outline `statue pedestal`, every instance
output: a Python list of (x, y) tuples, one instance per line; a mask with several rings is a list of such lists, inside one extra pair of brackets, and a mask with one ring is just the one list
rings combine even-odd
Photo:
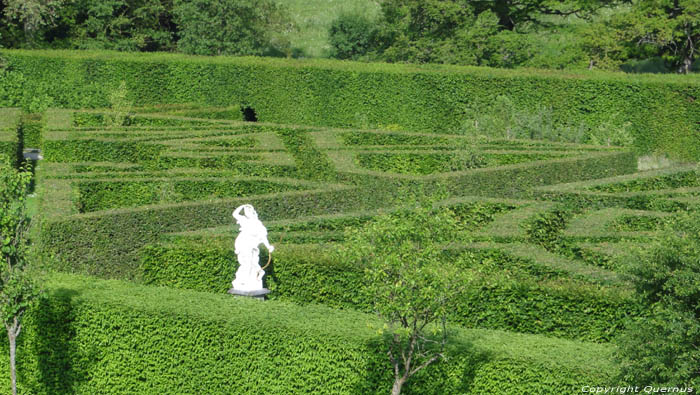
[(251, 297), (260, 300), (265, 300), (266, 296), (270, 291), (269, 289), (265, 288), (249, 291), (239, 290), (232, 288), (227, 292), (235, 296), (242, 296)]

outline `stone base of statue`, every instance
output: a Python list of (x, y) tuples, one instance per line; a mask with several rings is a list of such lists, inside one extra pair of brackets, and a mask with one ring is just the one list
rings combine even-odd
[(271, 291), (266, 288), (255, 290), (239, 290), (232, 288), (227, 293), (237, 296), (241, 296), (252, 297), (261, 300), (265, 300), (266, 295)]

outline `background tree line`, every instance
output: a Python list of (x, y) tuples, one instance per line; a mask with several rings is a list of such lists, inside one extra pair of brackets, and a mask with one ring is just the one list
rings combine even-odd
[(123, 51), (173, 51), (206, 55), (257, 55), (276, 54), (285, 48), (285, 44), (278, 34), (288, 28), (288, 20), (277, 3), (267, 0), (102, 0), (95, 1), (78, 0), (2, 0), (0, 4), (0, 12), (3, 18), (0, 27), (0, 45), (11, 48), (109, 49)]
[(633, 71), (645, 67), (654, 71), (690, 72), (697, 57), (700, 38), (700, 0), (603, 0), (587, 1), (573, 0), (561, 1), (539, 0), (384, 0), (381, 4), (381, 16), (375, 21), (356, 15), (343, 15), (332, 23), (330, 37), (336, 57), (344, 59), (364, 59), (394, 62), (439, 63), (501, 67), (528, 67), (566, 69), (600, 69)]
[[(363, 3), (379, 2), (379, 15), (346, 13), (327, 21), (329, 50), (327, 56), (343, 59), (420, 63), (439, 63), (501, 67), (526, 67), (564, 69), (592, 69), (690, 72), (696, 62), (700, 37), (700, 0), (413, 0), (353, 0), (361, 10)], [(15, 0), (1, 0), (0, 45), (11, 48), (109, 49), (127, 51), (172, 51), (204, 55), (247, 55), (304, 56), (303, 51), (290, 45), (290, 38), (298, 29), (309, 29), (294, 22), (299, 19), (298, 2), (277, 0)], [(333, 14), (312, 10), (327, 19)]]

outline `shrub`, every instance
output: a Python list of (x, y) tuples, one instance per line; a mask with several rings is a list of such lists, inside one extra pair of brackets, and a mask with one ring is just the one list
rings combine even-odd
[(42, 148), (43, 139), (42, 132), (45, 127), (45, 122), (42, 118), (41, 114), (34, 113), (32, 114), (23, 114), (20, 120), (19, 126), (20, 130), (18, 132), (22, 138), (22, 142), (23, 148), (35, 148), (39, 149)]
[(259, 195), (301, 189), (301, 187), (295, 185), (278, 183), (261, 180), (245, 180), (229, 181), (221, 179), (208, 180), (183, 179), (167, 181), (157, 180), (146, 181), (142, 180), (124, 181), (90, 181), (77, 183), (78, 194), (75, 202), (79, 212), (89, 212), (121, 207), (131, 207), (151, 204), (238, 197), (253, 195)]
[(700, 387), (700, 374), (697, 368), (700, 357), (700, 255), (700, 214), (692, 213), (684, 216), (670, 226), (662, 237), (646, 251), (631, 258), (627, 265), (633, 275), (638, 298), (651, 312), (649, 318), (632, 320), (628, 330), (618, 342), (620, 347), (618, 355), (622, 362), (622, 376), (626, 381), (641, 385), (670, 386), (686, 385), (692, 387)]
[(301, 177), (303, 178), (321, 180), (331, 180), (335, 178), (335, 171), (333, 165), (328, 158), (326, 154), (318, 150), (310, 136), (302, 130), (296, 129), (278, 129), (277, 134), (282, 140), (289, 153), (293, 156)]
[(355, 60), (366, 54), (371, 48), (374, 25), (369, 19), (362, 15), (354, 14), (342, 14), (330, 24), (328, 41), (331, 47), (331, 56), (338, 59), (350, 59)]
[(543, 106), (539, 104), (532, 110), (518, 107), (508, 95), (500, 95), (490, 104), (488, 109), (483, 107), (471, 108), (467, 109), (467, 119), (463, 125), (463, 132), (467, 134), (482, 137), (514, 139), (541, 139), (553, 141), (590, 144), (608, 146), (630, 146), (634, 144), (634, 138), (631, 132), (631, 123), (620, 119), (619, 114), (610, 114), (593, 126), (582, 123), (578, 124), (557, 121), (553, 107)]

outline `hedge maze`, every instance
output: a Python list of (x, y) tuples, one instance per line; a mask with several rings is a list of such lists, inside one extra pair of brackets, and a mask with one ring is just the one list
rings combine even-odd
[[(390, 126), (375, 129), (321, 122), (318, 113), (311, 122), (273, 119), (244, 105), (152, 103), (133, 108), (124, 116), (96, 105), (75, 106), (83, 109), (52, 108), (40, 115), (27, 115), (14, 108), (0, 108), (0, 153), (15, 160), (22, 147), (41, 148), (44, 159), (36, 167), (36, 245), (47, 258), (46, 299), (30, 317), (27, 332), (21, 339), (21, 385), (30, 393), (227, 393), (375, 393), (385, 393), (392, 380), (370, 305), (360, 291), (364, 281), (362, 269), (337, 259), (333, 252), (349, 227), (359, 226), (386, 212), (410, 214), (414, 195), (440, 196), (436, 205), (449, 207), (460, 221), (461, 238), (444, 246), (444, 263), (472, 273), (473, 283), (449, 318), (455, 340), (448, 351), (450, 362), (425, 369), (407, 389), (408, 393), (570, 393), (584, 385), (610, 385), (617, 372), (611, 342), (624, 328), (625, 318), (647, 314), (633, 299), (633, 288), (621, 274), (624, 257), (647, 244), (671, 217), (700, 204), (700, 174), (696, 166), (681, 164), (658, 170), (639, 172), (636, 149), (545, 141), (477, 138), (446, 130)], [(236, 270), (234, 208), (245, 202), (255, 205), (276, 248), (266, 281), (272, 291), (265, 303), (224, 296)]]

